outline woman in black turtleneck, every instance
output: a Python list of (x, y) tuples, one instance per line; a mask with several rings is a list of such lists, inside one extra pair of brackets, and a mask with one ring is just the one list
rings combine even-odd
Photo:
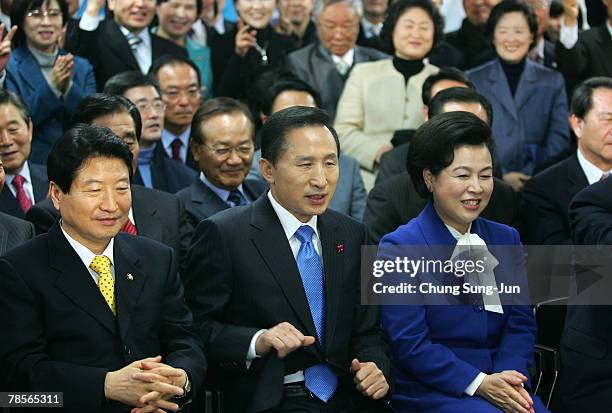
[(240, 18), (239, 22), (236, 28), (216, 38), (211, 45), (212, 53), (213, 82), (213, 89), (215, 96), (225, 96), (243, 99), (247, 96), (249, 86), (258, 74), (269, 68), (277, 67), (284, 64), (287, 53), (295, 47), (290, 39), (275, 32), (270, 23), (275, 7), (275, 0), (235, 0), (235, 6)]
[(443, 37), (443, 20), (434, 4), (428, 0), (398, 0), (391, 5), (381, 33), (381, 38), (389, 43), (394, 55), (393, 59), (357, 64), (352, 70), (338, 104), (335, 124), (344, 153), (357, 158), (360, 163), (366, 187), (372, 187), (375, 170), (382, 154), (391, 149), (391, 139), (396, 131), (418, 128), (424, 121), (421, 94), (422, 85), (427, 77), (438, 72), (438, 68), (423, 61)]
[(541, 164), (569, 149), (570, 145), (567, 117), (568, 109), (563, 77), (558, 73), (534, 62), (527, 58), (537, 32), (537, 22), (533, 13), (528, 5), (520, 0), (504, 0), (493, 9), (487, 24), (487, 28), (497, 56), (491, 61), (466, 73), (479, 92), (489, 99), (493, 109), (493, 130), (496, 141), (496, 156), (502, 168), (504, 180), (513, 186), (515, 190), (520, 191), (533, 172)]

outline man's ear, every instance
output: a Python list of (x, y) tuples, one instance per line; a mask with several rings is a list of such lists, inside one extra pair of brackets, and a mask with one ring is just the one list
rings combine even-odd
[(196, 162), (199, 162), (200, 155), (199, 152), (199, 143), (192, 139), (190, 141), (190, 149), (193, 157)]
[(424, 105), (422, 107), (422, 111), (425, 121), (428, 121), (429, 119), (429, 110), (428, 106)]
[(568, 117), (568, 119), (570, 127), (579, 140), (582, 136), (582, 131), (584, 123), (584, 120), (572, 113)]
[(113, 0), (107, 0), (108, 7), (111, 11), (115, 11), (114, 10), (115, 1)]
[(51, 181), (49, 184), (49, 197), (54, 205), (55, 209), (59, 211), (63, 194), (62, 190), (60, 188), (55, 182)]
[(273, 185), (274, 183), (274, 177), (273, 170), (274, 172), (274, 167), (270, 161), (264, 158), (260, 158), (259, 163), (259, 167), (261, 174), (266, 181), (269, 185)]

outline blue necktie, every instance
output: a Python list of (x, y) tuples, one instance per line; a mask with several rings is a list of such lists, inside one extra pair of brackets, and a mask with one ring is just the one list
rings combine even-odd
[(229, 194), (227, 200), (233, 204), (232, 206), (238, 206), (245, 205), (247, 204), (242, 193), (237, 189), (233, 189)]
[[(309, 306), (315, 326), (318, 339), (323, 349), (325, 345), (325, 294), (322, 262), (313, 245), (312, 238), (314, 231), (310, 226), (302, 225), (295, 233), (295, 237), (302, 243), (297, 256), (297, 265), (303, 284)], [(327, 364), (322, 363), (306, 368), (304, 372), (306, 388), (321, 400), (327, 402), (334, 393), (338, 385), (337, 377)]]

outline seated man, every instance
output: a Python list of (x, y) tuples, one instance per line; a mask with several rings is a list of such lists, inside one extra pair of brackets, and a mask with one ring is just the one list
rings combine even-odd
[[(0, 211), (0, 255), (2, 255), (6, 252), (30, 239), (35, 235), (34, 228), (32, 224), (4, 213)], [(0, 192), (4, 186), (5, 175), (2, 161), (0, 157)]]
[(27, 107), (21, 98), (12, 92), (0, 90), (0, 155), (4, 164), (4, 168), (6, 175), (6, 184), (0, 193), (0, 211), (18, 218), (23, 219), (32, 205), (44, 199), (47, 195), (49, 186), (45, 167), (28, 163), (31, 147), (33, 126), (31, 118)]
[(86, 125), (79, 125), (64, 134), (52, 149), (47, 163), (50, 180), (50, 196), (61, 217), (48, 232), (11, 251), (0, 259), (0, 301), (5, 327), (0, 333), (1, 375), (11, 390), (62, 392), (65, 412), (129, 412), (132, 406), (136, 411), (175, 410), (196, 396), (202, 385), (206, 364), (202, 346), (193, 331), (192, 316), (184, 301), (182, 284), (173, 264), (174, 254), (170, 248), (144, 238), (119, 233), (128, 218), (131, 203), (130, 182), (132, 171), (132, 156), (127, 146), (108, 129)]
[(196, 173), (190, 168), (169, 158), (166, 154), (161, 143), (162, 132), (164, 128), (164, 115), (165, 105), (161, 98), (159, 86), (155, 80), (136, 71), (122, 73), (114, 76), (107, 81), (104, 90), (104, 94), (115, 95), (121, 95), (129, 99), (139, 110), (142, 122), (141, 138), (139, 143), (140, 149), (138, 160), (138, 167), (135, 171), (133, 183), (168, 192), (173, 194), (191, 184), (196, 178)]
[(256, 200), (268, 187), (258, 179), (246, 179), (252, 163), (254, 147), (253, 138), (254, 128), (249, 109), (243, 103), (231, 98), (215, 98), (202, 104), (194, 116), (191, 128), (191, 151), (201, 170), (199, 179), (195, 180), (190, 186), (175, 194), (184, 201), (188, 213), (194, 224), (228, 208), (248, 204)]

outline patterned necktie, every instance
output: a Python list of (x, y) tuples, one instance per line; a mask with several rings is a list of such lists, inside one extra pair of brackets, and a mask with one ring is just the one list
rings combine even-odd
[(182, 146), (182, 142), (179, 138), (175, 138), (172, 142), (171, 144), (172, 152), (172, 158), (176, 161), (182, 163), (182, 160), (180, 156), (180, 150)]
[(132, 223), (130, 219), (128, 218), (126, 222), (122, 228), (121, 227), (121, 232), (129, 233), (129, 234), (133, 235), (137, 235), (137, 230), (136, 226)]
[(131, 49), (133, 53), (135, 53), (138, 47), (143, 41), (140, 37), (140, 36), (134, 34), (130, 32), (131, 33), (128, 33), (126, 37)]
[[(301, 243), (297, 258), (297, 264), (313, 320), (315, 325), (317, 336), (322, 348), (325, 346), (325, 294), (322, 262), (313, 245), (312, 238), (314, 231), (310, 226), (303, 225), (295, 232), (295, 236)], [(327, 402), (334, 393), (338, 385), (337, 377), (326, 363), (322, 363), (304, 369), (305, 386), (322, 401)]]
[(338, 71), (342, 76), (346, 75), (350, 67), (347, 62), (340, 58), (341, 59), (337, 60), (335, 64)]
[(600, 176), (600, 181), (606, 180), (610, 175), (610, 172), (607, 172), (603, 173), (601, 177)]
[(12, 179), (12, 184), (16, 191), (16, 198), (24, 214), (28, 212), (28, 211), (32, 206), (32, 202), (26, 193), (24, 187), (25, 178), (21, 175), (17, 175)]
[(246, 205), (246, 203), (242, 194), (238, 189), (234, 189), (229, 193), (228, 197), (228, 201), (232, 203), (234, 207), (235, 206)]
[(107, 303), (113, 314), (116, 315), (115, 297), (114, 288), (114, 281), (110, 269), (111, 262), (107, 256), (102, 255), (98, 255), (91, 261), (90, 268), (98, 274), (98, 286), (100, 291)]

